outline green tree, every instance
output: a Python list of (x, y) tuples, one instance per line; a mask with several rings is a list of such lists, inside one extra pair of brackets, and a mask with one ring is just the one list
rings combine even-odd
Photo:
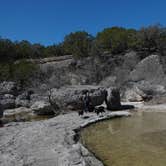
[(17, 57), (16, 58), (18, 59), (22, 59), (33, 58), (34, 54), (34, 51), (33, 51), (31, 43), (25, 40), (24, 40), (20, 42), (16, 42), (15, 45), (16, 53)]
[(47, 46), (44, 51), (44, 53), (45, 57), (56, 56), (61, 56), (65, 54), (64, 49), (62, 44), (59, 44), (55, 45)]
[(65, 37), (63, 44), (64, 49), (66, 54), (72, 54), (77, 57), (85, 57), (90, 55), (91, 46), (92, 46), (93, 37), (91, 35), (84, 31), (79, 31), (77, 32), (71, 33)]
[(150, 52), (151, 52), (157, 51), (158, 46), (158, 42), (160, 41), (162, 29), (160, 25), (152, 25), (154, 26), (145, 27), (141, 28), (138, 33), (138, 36), (139, 44), (138, 44), (140, 49)]
[(97, 34), (96, 40), (98, 44), (101, 48), (102, 49), (104, 50), (102, 51), (108, 51), (108, 50), (112, 52), (113, 53), (118, 53), (122, 52), (128, 48), (128, 41), (129, 35), (128, 37), (129, 32), (124, 28), (118, 27), (114, 27), (110, 28), (107, 28)]

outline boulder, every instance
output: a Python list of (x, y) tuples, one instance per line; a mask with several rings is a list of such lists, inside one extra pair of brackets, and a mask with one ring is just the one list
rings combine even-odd
[(103, 86), (107, 88), (112, 87), (110, 86), (115, 86), (116, 84), (116, 78), (117, 80), (116, 76), (109, 76), (107, 77), (100, 82), (99, 85)]
[(30, 103), (30, 94), (27, 92), (22, 93), (21, 95), (17, 96), (16, 100), (15, 101), (16, 108), (17, 107), (29, 107)]
[(3, 94), (13, 94), (13, 95), (17, 94), (17, 86), (15, 82), (9, 82), (3, 81), (5, 82), (1, 82), (0, 85), (0, 92), (1, 96)]
[(136, 82), (128, 83), (126, 86), (125, 90), (123, 90), (123, 92), (122, 97), (124, 101), (129, 101), (133, 102), (146, 101), (150, 100), (156, 96), (160, 96), (165, 94), (166, 92), (166, 90), (164, 86), (163, 85), (153, 84), (147, 81), (139, 81), (141, 82)]
[(0, 103), (3, 109), (6, 109), (15, 108), (15, 97), (13, 95), (9, 94), (4, 94), (6, 95), (1, 96), (0, 101)]
[(104, 88), (96, 86), (82, 85), (78, 86), (74, 86), (64, 87), (60, 89), (52, 89), (51, 94), (51, 98), (52, 102), (57, 104), (57, 106), (61, 109), (70, 109), (74, 110), (81, 109), (83, 106), (82, 98), (85, 91), (89, 91), (89, 93), (91, 100), (93, 106), (101, 105), (104, 102), (106, 94), (106, 90)]
[(34, 94), (33, 93), (30, 97), (30, 105), (32, 105), (36, 102), (39, 101), (43, 101), (48, 102), (49, 101), (48, 96), (48, 95)]
[(106, 103), (108, 111), (109, 110), (117, 110), (121, 109), (120, 93), (119, 89), (115, 88), (110, 88), (108, 89), (107, 102)]
[(22, 107), (19, 108), (11, 109), (4, 110), (4, 117), (3, 115), (2, 121), (5, 123), (14, 122), (12, 121), (16, 122), (17, 120), (17, 122), (26, 121), (27, 118), (29, 120), (30, 115), (32, 115), (32, 110), (28, 108)]
[(51, 105), (49, 102), (43, 101), (36, 101), (31, 107), (31, 108), (35, 114), (40, 115), (51, 115), (55, 114), (55, 110)]
[(141, 81), (137, 83), (136, 84), (136, 85), (138, 88), (139, 89), (145, 93), (147, 95), (154, 95), (152, 96), (158, 95), (162, 95), (166, 93), (166, 90), (164, 85), (158, 84), (153, 84), (148, 81)]
[(166, 80), (162, 65), (161, 65), (159, 56), (157, 55), (152, 55), (147, 57), (137, 64), (135, 68), (130, 74), (130, 76), (129, 76), (131, 81), (136, 82), (142, 81), (142, 80), (150, 82), (152, 84), (156, 84), (165, 85)]
[(20, 99), (18, 96), (15, 101), (15, 106), (18, 107), (29, 107), (30, 103), (29, 104), (29, 100), (26, 100)]
[(134, 102), (138, 102), (143, 101), (143, 97), (139, 92), (138, 90), (134, 89), (129, 89), (125, 91), (123, 95), (123, 100), (125, 101)]

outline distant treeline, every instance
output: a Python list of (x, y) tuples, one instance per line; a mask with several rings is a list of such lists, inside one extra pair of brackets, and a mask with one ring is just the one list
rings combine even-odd
[[(35, 72), (38, 72), (38, 68), (35, 64), (25, 61), (25, 59), (32, 59), (67, 55), (71, 54), (75, 57), (80, 58), (90, 56), (102, 55), (103, 53), (107, 53), (110, 55), (115, 55), (122, 54), (129, 50), (135, 50), (139, 52), (143, 52), (144, 55), (148, 55), (152, 53), (157, 53), (162, 56), (166, 55), (166, 28), (159, 25), (153, 25), (151, 26), (142, 28), (138, 30), (134, 29), (128, 29), (121, 27), (115, 27), (107, 28), (100, 32), (98, 32), (96, 36), (93, 36), (87, 32), (81, 31), (73, 32), (65, 36), (63, 42), (58, 44), (48, 46), (44, 46), (40, 44), (32, 44), (28, 41), (14, 42), (8, 39), (0, 38), (0, 81), (5, 80), (14, 80), (18, 81), (23, 85)], [(19, 63), (12, 63), (19, 60)]]
[(12, 42), (11, 40), (7, 39), (0, 38), (0, 62), (9, 62), (14, 61), (19, 59), (36, 58), (40, 58), (54, 56), (60, 56), (68, 54), (71, 54), (75, 56), (80, 57), (95, 55), (99, 55), (106, 51), (112, 54), (118, 54), (123, 52), (129, 49), (141, 51), (154, 52), (158, 52), (164, 56), (166, 49), (166, 28), (159, 25), (154, 25), (149, 27), (141, 28), (140, 30), (121, 28), (123, 27), (117, 27), (107, 28), (100, 32), (98, 32), (96, 36), (92, 36), (92, 35), (84, 31), (79, 31), (70, 33), (69, 35), (65, 36), (64, 40), (62, 43), (49, 46), (44, 46), (40, 44), (32, 44), (26, 40), (19, 42)]

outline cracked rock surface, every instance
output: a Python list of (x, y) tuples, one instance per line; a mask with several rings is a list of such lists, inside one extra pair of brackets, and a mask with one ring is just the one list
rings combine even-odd
[(7, 124), (2, 128), (0, 128), (0, 165), (3, 166), (103, 166), (103, 164), (98, 160), (79, 142), (74, 141), (75, 134), (74, 130), (84, 127), (90, 123), (93, 123), (99, 120), (110, 118), (116, 116), (128, 116), (129, 114), (128, 112), (120, 111), (118, 112), (106, 112), (102, 117), (98, 117), (96, 114), (92, 113), (86, 114), (90, 118), (84, 119), (78, 116), (78, 113), (74, 112), (58, 116), (49, 120), (32, 122), (21, 122), (17, 123), (15, 122)]

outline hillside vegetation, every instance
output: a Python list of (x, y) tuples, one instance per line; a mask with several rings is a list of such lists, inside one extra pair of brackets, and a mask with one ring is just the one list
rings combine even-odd
[(39, 68), (36, 64), (31, 61), (25, 61), (25, 59), (37, 59), (49, 57), (68, 55), (73, 55), (74, 58), (78, 59), (86, 57), (99, 57), (105, 54), (118, 59), (118, 55), (122, 55), (127, 52), (132, 50), (139, 52), (140, 59), (144, 58), (152, 53), (156, 53), (161, 56), (165, 56), (166, 48), (166, 28), (159, 25), (152, 25), (154, 26), (145, 27), (138, 30), (134, 29), (128, 29), (120, 27), (115, 27), (107, 28), (96, 34), (98, 35), (93, 36), (87, 32), (83, 31), (79, 31), (70, 33), (71, 34), (66, 35), (62, 43), (57, 44), (49, 46), (44, 46), (40, 44), (32, 44), (28, 41), (12, 42), (11, 40), (7, 39), (0, 38), (0, 80), (13, 80), (18, 82), (22, 84), (29, 83), (29, 78), (33, 79), (34, 74), (36, 78), (36, 73), (39, 73)]

